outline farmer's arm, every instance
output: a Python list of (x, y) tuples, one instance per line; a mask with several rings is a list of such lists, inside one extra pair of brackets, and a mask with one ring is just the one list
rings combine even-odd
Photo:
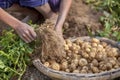
[(60, 9), (60, 10), (57, 22), (55, 28), (55, 29), (59, 34), (60, 35), (62, 36), (62, 27), (68, 12), (72, 2), (72, 0), (61, 0)]
[(30, 42), (35, 39), (36, 35), (36, 34), (33, 29), (33, 28), (26, 24), (22, 22), (10, 15), (1, 8), (0, 9), (0, 20), (2, 20), (3, 21), (14, 29), (15, 29), (18, 34), (24, 41), (28, 43), (29, 42)]

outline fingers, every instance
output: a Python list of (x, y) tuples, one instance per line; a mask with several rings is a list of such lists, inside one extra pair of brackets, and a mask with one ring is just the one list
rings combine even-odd
[(24, 23), (23, 23), (20, 25), (15, 29), (18, 34), (21, 38), (22, 39), (27, 43), (29, 43), (33, 41), (33, 39), (34, 41), (36, 37), (36, 33), (35, 33), (33, 28), (30, 26)]
[(33, 28), (32, 30), (30, 27), (29, 32), (30, 34), (33, 39), (35, 39), (37, 35), (36, 34)]
[(25, 34), (21, 35), (19, 35), (21, 36), (19, 37), (27, 43), (29, 43), (29, 40), (27, 39)]
[(29, 42), (33, 41), (34, 39), (34, 37), (32, 37), (31, 32), (28, 30), (25, 31), (26, 37), (26, 38), (28, 41)]
[(22, 35), (22, 39), (27, 43), (29, 43), (33, 41), (36, 37), (36, 33), (33, 31), (35, 30), (29, 29), (28, 30), (24, 30), (24, 31)]

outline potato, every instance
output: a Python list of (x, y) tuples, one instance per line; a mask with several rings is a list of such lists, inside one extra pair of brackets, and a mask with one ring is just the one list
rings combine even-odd
[(88, 42), (83, 42), (82, 46), (81, 46), (83, 49), (87, 47), (89, 48), (90, 47), (90, 43)]
[(77, 70), (74, 70), (73, 73), (79, 73), (81, 71)]
[(61, 67), (62, 70), (66, 70), (68, 67), (68, 62), (66, 61), (64, 62), (62, 62)]
[(92, 48), (93, 47), (97, 47), (99, 45), (96, 43), (91, 43)]
[(103, 54), (99, 52), (100, 53), (97, 53), (95, 58), (99, 61), (103, 60), (104, 59)]
[(89, 55), (89, 57), (94, 58), (96, 57), (96, 53), (94, 52), (90, 52)]
[(80, 59), (81, 56), (77, 54), (73, 54), (73, 59)]
[(72, 59), (72, 63), (73, 63), (77, 66), (78, 66), (79, 60), (78, 59), (74, 59), (73, 61)]
[(78, 45), (76, 45), (76, 50), (80, 50), (82, 48)]
[(98, 51), (102, 51), (103, 50), (103, 46), (99, 44), (98, 43), (97, 49)]
[(94, 58), (92, 62), (93, 66), (97, 67), (99, 64), (97, 60), (95, 59)]
[(96, 43), (100, 43), (100, 40), (96, 39), (97, 38), (92, 38), (91, 42)]
[(87, 53), (91, 52), (91, 49), (89, 48), (85, 48), (85, 50)]
[(82, 67), (87, 65), (88, 63), (86, 59), (85, 58), (81, 58), (79, 61), (79, 66), (83, 66)]
[(99, 43), (105, 48), (107, 45), (107, 44), (108, 43), (104, 42)]
[(79, 39), (78, 39), (74, 42), (78, 45), (79, 45), (83, 43), (83, 41)]
[(97, 67), (93, 67), (91, 68), (93, 72), (94, 73), (99, 73), (99, 69)]
[(69, 43), (67, 44), (70, 49), (72, 47), (72, 43)]
[(97, 52), (97, 48), (91, 48), (91, 52), (97, 53), (95, 52)]
[(69, 48), (68, 45), (64, 45), (64, 48), (66, 51), (70, 49)]
[(88, 71), (90, 69), (86, 66), (84, 66), (83, 65), (82, 70), (84, 70)]
[(72, 52), (75, 54), (78, 54), (79, 52), (80, 51), (76, 50)]
[(71, 44), (72, 43), (70, 39), (66, 39), (65, 41), (67, 45), (68, 44), (70, 43)]
[(99, 64), (99, 69), (103, 71), (107, 70), (107, 66), (105, 64), (101, 64), (100, 66)]
[(60, 68), (60, 65), (57, 63), (55, 62), (51, 64), (51, 68), (55, 70), (58, 70), (59, 72)]
[(71, 50), (67, 50), (66, 53), (72, 53), (72, 51)]
[(64, 71), (69, 73), (70, 71), (71, 70), (67, 69)]
[(112, 68), (112, 64), (110, 63), (106, 63), (107, 70), (111, 70)]
[(85, 52), (82, 52), (81, 54), (83, 58), (89, 58), (89, 54)]
[(72, 63), (71, 63), (70, 67), (70, 71), (71, 69), (72, 71), (76, 69), (76, 64)]
[(45, 62), (44, 65), (45, 67), (49, 67), (50, 66), (49, 62)]
[(114, 68), (115, 69), (116, 69), (120, 68), (120, 66), (119, 65), (115, 65)]
[(108, 57), (114, 57), (114, 52), (113, 54), (110, 50), (107, 54)]
[(76, 47), (77, 45), (74, 43), (73, 43), (71, 48), (69, 49), (73, 51), (77, 50)]
[(118, 49), (116, 48), (112, 48), (111, 50), (113, 54), (114, 57), (118, 57), (119, 56)]
[(85, 70), (81, 70), (80, 73), (87, 73), (87, 71)]
[(112, 60), (108, 60), (110, 61), (108, 62), (112, 64), (112, 66), (116, 65), (116, 61), (114, 59), (110, 59)]

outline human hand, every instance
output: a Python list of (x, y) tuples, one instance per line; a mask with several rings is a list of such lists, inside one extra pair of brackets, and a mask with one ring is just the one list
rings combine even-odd
[(20, 24), (14, 28), (17, 33), (20, 37), (22, 39), (27, 43), (31, 42), (32, 41), (36, 38), (36, 33), (35, 33), (33, 28), (27, 24), (26, 23), (22, 23)]
[(63, 36), (62, 28), (56, 27), (55, 30), (56, 31), (58, 36), (59, 36), (63, 43), (65, 42)]

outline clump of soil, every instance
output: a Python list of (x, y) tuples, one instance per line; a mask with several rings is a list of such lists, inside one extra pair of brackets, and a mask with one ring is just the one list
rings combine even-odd
[[(52, 29), (48, 27), (54, 26), (50, 23), (46, 23), (48, 22), (45, 23), (42, 25), (37, 29), (36, 28), (37, 36), (37, 41), (40, 41), (42, 43), (38, 45), (41, 47), (42, 47), (42, 57), (47, 58), (53, 59), (57, 59), (60, 58), (60, 59), (65, 56), (64, 49), (63, 45), (64, 45), (61, 39), (57, 34), (56, 31), (55, 31)], [(41, 50), (40, 48), (39, 52)], [(40, 46), (41, 45), (43, 46)]]

